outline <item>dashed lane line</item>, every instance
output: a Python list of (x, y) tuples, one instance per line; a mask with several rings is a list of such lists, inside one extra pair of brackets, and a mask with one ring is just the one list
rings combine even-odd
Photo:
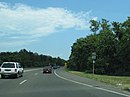
[(27, 81), (28, 80), (23, 80), (23, 81), (18, 84), (21, 85)]

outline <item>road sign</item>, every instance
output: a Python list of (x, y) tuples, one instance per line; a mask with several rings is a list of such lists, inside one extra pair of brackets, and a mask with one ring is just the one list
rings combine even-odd
[(95, 60), (96, 58), (96, 52), (93, 52), (92, 55), (92, 59)]
[(93, 60), (93, 65), (95, 62), (95, 60)]

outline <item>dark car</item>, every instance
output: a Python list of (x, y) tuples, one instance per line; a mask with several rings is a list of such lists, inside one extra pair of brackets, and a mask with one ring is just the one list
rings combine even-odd
[(55, 66), (54, 64), (53, 69), (57, 69), (58, 68), (56, 64)]
[(43, 67), (43, 73), (52, 73), (52, 66), (51, 65), (47, 65)]

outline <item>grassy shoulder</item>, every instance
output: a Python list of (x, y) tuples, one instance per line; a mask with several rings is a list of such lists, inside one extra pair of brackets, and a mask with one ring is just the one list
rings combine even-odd
[(74, 71), (66, 70), (66, 71), (71, 73), (74, 74), (78, 75), (79, 76), (88, 78), (93, 79), (97, 81), (98, 81), (108, 84), (118, 87), (124, 90), (128, 90), (130, 87), (130, 77), (126, 76), (115, 76), (101, 75), (93, 74), (95, 75), (91, 74), (90, 74), (83, 72)]

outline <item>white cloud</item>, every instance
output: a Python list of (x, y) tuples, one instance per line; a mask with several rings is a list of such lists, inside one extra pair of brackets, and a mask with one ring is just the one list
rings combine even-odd
[[(49, 7), (45, 9), (41, 8), (36, 8), (29, 6), (21, 4), (17, 4), (13, 6), (11, 6), (6, 3), (0, 3), (0, 37), (6, 38), (2, 40), (4, 41), (3, 42), (7, 42), (3, 40), (9, 39), (13, 39), (12, 42), (13, 43), (10, 43), (11, 41), (7, 44), (13, 44), (16, 39), (21, 38), (15, 42), (15, 43), (19, 44), (21, 41), (21, 44), (24, 44), (26, 42), (22, 42), (22, 39), (28, 41), (27, 43), (28, 43), (32, 42), (29, 40), (34, 40), (37, 38), (51, 34), (57, 32), (61, 30), (64, 30), (72, 28), (76, 30), (84, 30), (89, 28), (89, 20), (97, 17), (92, 17), (90, 16), (90, 12), (82, 12), (76, 13), (66, 9), (62, 8)], [(4, 43), (0, 43), (2, 44)]]

